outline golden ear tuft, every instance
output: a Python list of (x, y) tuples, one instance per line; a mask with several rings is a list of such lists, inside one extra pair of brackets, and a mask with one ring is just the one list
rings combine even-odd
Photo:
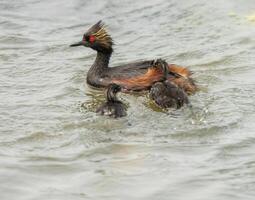
[(107, 48), (111, 47), (113, 45), (113, 41), (111, 37), (107, 32), (105, 28), (105, 25), (104, 24), (101, 20), (98, 22), (90, 28), (90, 31), (89, 29), (90, 34), (94, 35), (96, 39), (97, 43), (98, 43)]
[(85, 34), (85, 35), (89, 36), (93, 35), (95, 37), (94, 48), (107, 50), (108, 51), (112, 51), (112, 49), (113, 41), (111, 37), (106, 30), (105, 27), (104, 23), (100, 20), (89, 29)]

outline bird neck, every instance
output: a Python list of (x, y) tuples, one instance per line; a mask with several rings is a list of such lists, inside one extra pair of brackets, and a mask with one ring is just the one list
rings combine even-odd
[(88, 73), (88, 75), (92, 74), (95, 75), (99, 75), (103, 73), (105, 69), (109, 68), (108, 67), (111, 55), (111, 53), (108, 53), (100, 52), (98, 50), (96, 58), (93, 64), (89, 70)]
[(108, 88), (107, 92), (106, 93), (106, 97), (108, 102), (114, 102), (118, 101), (118, 99), (116, 95), (118, 95), (116, 93), (112, 91), (112, 88)]
[(109, 63), (110, 59), (112, 53), (110, 52), (106, 52), (108, 53), (97, 51), (97, 55), (95, 60), (93, 64), (90, 68), (87, 75), (87, 83), (89, 83), (91, 85), (96, 86), (101, 85), (100, 81), (103, 76), (104, 73), (108, 68)]

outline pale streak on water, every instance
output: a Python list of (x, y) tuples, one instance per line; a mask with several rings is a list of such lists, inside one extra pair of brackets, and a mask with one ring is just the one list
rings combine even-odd
[[(255, 105), (255, 68), (255, 24), (246, 17), (255, 13), (255, 0), (214, 0), (195, 0), (105, 1), (65, 0), (60, 1), (14, 0), (1, 0), (0, 5), (0, 161), (0, 200), (78, 200), (82, 199), (101, 200), (122, 200), (126, 199), (149, 200), (216, 200), (241, 200), (255, 199), (255, 135), (254, 131)], [(107, 119), (96, 115), (94, 111), (102, 100), (102, 92), (89, 89), (84, 82), (86, 73), (94, 59), (96, 53), (84, 48), (68, 48), (71, 43), (80, 40), (83, 32), (99, 19), (104, 20), (115, 41), (115, 51), (111, 64), (115, 65), (129, 61), (162, 57), (173, 63), (189, 66), (202, 90), (191, 98), (193, 110), (185, 108), (178, 111), (161, 112), (154, 107), (145, 96), (120, 95), (129, 106), (128, 117), (118, 120)], [(85, 101), (86, 109), (79, 106)]]

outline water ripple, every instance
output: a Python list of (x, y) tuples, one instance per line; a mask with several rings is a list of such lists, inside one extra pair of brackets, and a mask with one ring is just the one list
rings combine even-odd
[[(135, 1), (125, 0), (120, 2), (108, 0), (103, 2), (76, 0), (70, 1), (41, 1), (37, 0), (17, 1), (9, 1), (3, 0), (0, 4), (1, 17), (0, 28), (0, 59), (1, 63), (0, 74), (0, 162), (0, 199), (7, 199), (132, 199), (169, 199), (169, 195), (174, 199), (254, 199), (254, 194), (254, 117), (255, 105), (254, 60), (255, 46), (254, 39), (255, 27), (247, 16), (251, 16), (255, 9), (253, 0), (241, 1), (185, 1)], [(99, 116), (94, 112), (104, 99), (103, 91), (91, 89), (85, 83), (85, 76), (96, 54), (87, 48), (68, 48), (71, 43), (80, 40), (84, 31), (92, 24), (101, 19), (104, 21), (115, 42), (113, 57), (110, 64), (114, 66), (136, 60), (150, 59), (162, 57), (169, 62), (187, 66), (192, 70), (201, 90), (190, 98), (193, 107), (185, 107), (179, 110), (162, 110), (150, 101), (147, 94), (141, 95), (120, 94), (120, 98), (128, 105), (128, 117), (121, 119), (112, 119)]]

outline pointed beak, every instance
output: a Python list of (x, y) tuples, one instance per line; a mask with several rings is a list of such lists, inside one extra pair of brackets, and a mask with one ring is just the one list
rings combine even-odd
[(77, 43), (75, 43), (70, 45), (70, 47), (83, 46), (87, 46), (87, 43), (85, 41), (81, 41)]

